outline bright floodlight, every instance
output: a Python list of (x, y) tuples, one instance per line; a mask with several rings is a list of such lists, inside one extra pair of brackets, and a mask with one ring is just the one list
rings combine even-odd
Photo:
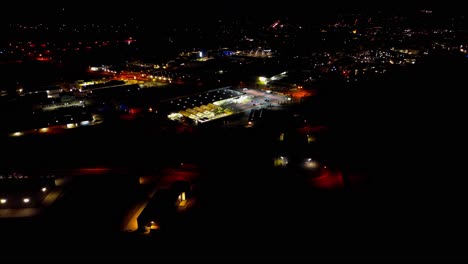
[(268, 78), (262, 76), (261, 75), (258, 79), (260, 83), (265, 84), (267, 83), (268, 79)]
[(47, 190), (46, 186), (45, 188), (44, 186), (41, 190), (42, 192), (46, 192)]
[(23, 201), (23, 203), (29, 203), (30, 201), (30, 199), (28, 198), (24, 198)]
[(22, 132), (15, 132), (11, 134), (11, 136), (18, 137), (24, 135), (24, 133)]
[(0, 199), (0, 204), (5, 204), (7, 201), (7, 199)]

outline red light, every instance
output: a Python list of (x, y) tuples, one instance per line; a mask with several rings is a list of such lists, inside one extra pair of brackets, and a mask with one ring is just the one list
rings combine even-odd
[(321, 171), (321, 175), (318, 177), (310, 179), (310, 184), (314, 187), (318, 188), (319, 189), (329, 190), (340, 189), (344, 187), (343, 174), (339, 171), (332, 171), (324, 167)]
[(104, 174), (110, 171), (110, 168), (102, 167), (97, 167), (93, 168), (82, 168), (78, 169), (78, 173), (80, 174), (89, 175)]
[(130, 114), (136, 114), (141, 112), (141, 109), (137, 108), (131, 108), (129, 111)]

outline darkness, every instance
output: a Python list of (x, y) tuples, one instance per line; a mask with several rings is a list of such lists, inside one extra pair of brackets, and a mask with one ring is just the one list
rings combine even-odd
[[(0, 258), (35, 260), (94, 260), (105, 259), (129, 261), (146, 260), (213, 260), (234, 261), (257, 260), (413, 260), (466, 259), (467, 218), (464, 212), (466, 201), (466, 184), (463, 154), (465, 142), (463, 125), (466, 109), (463, 96), (468, 66), (466, 58), (435, 54), (426, 58), (425, 62), (410, 69), (394, 69), (382, 80), (371, 81), (351, 87), (330, 85), (320, 98), (321, 104), (316, 108), (333, 129), (328, 151), (336, 156), (340, 162), (356, 170), (364, 170), (370, 179), (367, 188), (337, 192), (308, 192), (297, 182), (285, 182), (266, 166), (272, 148), (260, 130), (242, 131), (207, 129), (201, 133), (178, 136), (165, 131), (155, 140), (152, 122), (137, 122), (130, 129), (125, 122), (105, 126), (96, 133), (73, 133), (32, 142), (0, 141), (8, 153), (0, 165), (24, 167), (32, 170), (57, 166), (57, 159), (64, 168), (85, 165), (117, 164), (137, 170), (147, 169), (161, 161), (169, 163), (190, 157), (202, 164), (210, 184), (203, 185), (204, 207), (179, 226), (184, 228), (163, 233), (161, 239), (140, 238), (110, 233), (105, 227), (106, 221), (118, 213), (109, 208), (102, 212), (97, 204), (88, 209), (101, 188), (106, 188), (105, 182), (94, 182), (91, 188), (85, 179), (69, 197), (75, 198), (80, 191), (89, 191), (89, 198), (83, 201), (66, 199), (74, 208), (58, 208), (70, 214), (53, 219), (35, 219), (30, 223), (2, 223), (2, 236), (10, 239)], [(268, 2), (224, 1), (215, 4), (196, 2), (168, 2), (161, 5), (162, 11), (152, 11), (141, 2), (123, 5), (102, 2), (100, 7), (82, 2), (65, 6), (65, 11), (48, 4), (35, 4), (34, 8), (5, 10), (4, 22), (68, 21), (80, 23), (89, 19), (99, 23), (128, 21), (132, 18), (147, 25), (181, 23), (189, 23), (195, 19), (212, 19), (245, 16), (271, 21), (273, 16), (292, 16), (303, 21), (315, 20), (322, 21), (344, 10), (364, 9), (370, 12), (381, 7), (343, 1), (322, 3), (320, 7), (311, 3), (289, 1), (282, 6), (272, 8)], [(382, 8), (388, 11), (412, 12), (422, 5), (449, 13), (463, 11), (448, 2), (411, 1), (404, 9), (399, 7), (404, 1), (392, 1)], [(101, 218), (95, 220), (101, 226), (81, 225), (81, 221), (91, 221), (79, 213), (84, 210)], [(110, 197), (119, 196), (126, 183), (117, 183), (107, 190)], [(86, 155), (71, 151), (65, 157), (60, 150), (78, 148), (83, 145), (91, 146)], [(24, 241), (33, 245), (26, 254), (20, 248)], [(206, 160), (204, 149), (213, 149)], [(219, 141), (226, 142), (221, 150)]]
[(101, 1), (97, 3), (92, 1), (64, 2), (59, 5), (48, 1), (34, 2), (24, 5), (14, 2), (3, 8), (2, 21), (7, 23), (16, 22), (30, 22), (35, 23), (56, 22), (101, 23), (130, 22), (132, 18), (149, 24), (154, 23), (165, 23), (169, 25), (173, 23), (219, 18), (240, 17), (244, 16), (264, 18), (272, 18), (276, 16), (285, 16), (304, 21), (313, 21), (317, 19), (321, 19), (344, 12), (367, 12), (371, 13), (376, 11), (391, 12), (395, 14), (413, 12), (422, 9), (430, 9), (440, 13), (463, 14), (463, 10), (456, 1), (405, 1), (401, 0), (372, 2), (360, 1), (346, 1), (342, 0), (315, 2), (306, 2), (297, 0), (287, 1), (280, 1), (276, 4), (266, 0), (254, 1), (212, 1), (167, 1), (159, 2), (153, 6), (144, 1), (136, 1), (121, 4), (110, 1)]
[[(216, 155), (200, 159), (210, 183), (203, 187), (204, 208), (190, 217), (181, 230), (171, 230), (159, 240), (144, 239), (107, 233), (106, 228), (90, 225), (88, 218), (66, 208), (60, 209), (69, 212), (65, 218), (62, 213), (53, 221), (34, 221), (27, 229), (9, 231), (12, 237), (22, 237), (36, 246), (20, 259), (61, 259), (182, 260), (192, 259), (243, 260), (262, 259), (279, 260), (428, 259), (466, 258), (465, 242), (458, 239), (467, 235), (466, 218), (464, 211), (466, 182), (459, 168), (463, 163), (456, 153), (461, 131), (457, 133), (463, 111), (458, 86), (465, 78), (458, 73), (467, 69), (466, 61), (455, 61), (433, 56), (428, 62), (408, 72), (394, 72), (384, 80), (356, 88), (353, 93), (335, 91), (326, 102), (336, 107), (326, 112), (333, 117), (335, 131), (332, 148), (344, 157), (352, 157), (351, 166), (364, 168), (371, 176), (371, 187), (366, 190), (349, 190), (345, 192), (313, 193), (307, 192), (294, 182), (286, 184), (264, 165), (270, 148), (261, 131), (245, 133), (233, 131), (206, 130), (203, 134), (180, 137), (165, 136), (171, 142), (180, 142), (176, 145), (165, 145), (164, 139), (155, 140), (152, 134), (142, 132), (149, 128), (144, 124), (135, 125), (131, 131), (115, 125), (98, 133), (69, 135), (65, 137), (51, 138), (31, 145), (26, 142), (14, 145), (15, 149), (4, 162), (12, 161), (16, 164), (27, 161), (32, 168), (54, 167), (58, 158), (63, 167), (70, 166), (117, 163), (124, 167), (145, 168), (154, 160), (176, 160), (186, 157), (195, 157), (201, 148), (219, 150), (218, 141), (225, 142), (222, 150), (247, 148), (255, 143), (255, 152), (239, 156), (237, 151), (222, 151), (223, 155)], [(104, 182), (94, 181), (92, 190), (86, 180), (73, 192), (87, 191), (90, 201), (67, 201), (77, 209), (103, 217), (92, 221), (103, 224), (116, 213), (109, 208), (103, 211), (98, 206), (87, 208), (102, 187), (108, 189), (108, 196), (121, 195), (122, 187), (116, 182), (110, 190)], [(65, 146), (72, 149), (84, 144), (96, 147), (80, 161), (80, 153), (70, 153), (65, 159), (53, 150)], [(128, 138), (116, 145), (114, 139), (106, 137), (112, 131), (121, 131), (115, 138)], [(22, 253), (12, 243), (6, 256)], [(50, 248), (40, 245), (43, 235), (54, 245)], [(166, 150), (148, 157), (146, 148)], [(40, 156), (34, 155), (34, 150), (48, 149)], [(173, 147), (181, 152), (169, 152)], [(186, 245), (181, 252), (180, 243)]]

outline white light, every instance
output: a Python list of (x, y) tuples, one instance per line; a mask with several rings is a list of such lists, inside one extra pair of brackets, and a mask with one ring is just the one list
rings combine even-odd
[(44, 186), (41, 190), (42, 192), (46, 192), (47, 190), (46, 186), (45, 188)]
[(69, 129), (72, 128), (74, 128), (76, 127), (75, 123), (70, 123), (65, 126)]
[(90, 121), (86, 120), (85, 121), (81, 121), (80, 124), (82, 126), (86, 126), (90, 124)]
[(7, 201), (7, 199), (0, 199), (0, 204), (5, 204)]
[(304, 167), (308, 169), (315, 169), (319, 167), (319, 163), (315, 161), (313, 161), (310, 159), (309, 159), (305, 161)]
[(261, 83), (266, 83), (268, 79), (265, 77), (262, 76), (258, 78)]
[(23, 201), (23, 203), (29, 203), (30, 201), (30, 199), (28, 198), (24, 198)]
[(18, 137), (24, 135), (24, 133), (22, 132), (14, 132), (16, 133), (12, 133), (11, 136)]

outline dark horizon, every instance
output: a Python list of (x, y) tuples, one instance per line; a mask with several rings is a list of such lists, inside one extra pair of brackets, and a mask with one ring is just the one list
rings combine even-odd
[(13, 3), (3, 8), (4, 11), (0, 19), (4, 23), (119, 23), (132, 22), (132, 19), (144, 23), (177, 23), (181, 21), (217, 19), (241, 17), (262, 18), (290, 17), (302, 22), (325, 18), (339, 14), (356, 12), (357, 13), (389, 12), (396, 14), (407, 14), (416, 13), (420, 10), (433, 10), (435, 15), (464, 15), (464, 10), (454, 1), (390, 1), (371, 3), (360, 1), (334, 1), (312, 2), (294, 1), (281, 2), (277, 5), (272, 4), (268, 1), (260, 1), (221, 1), (216, 3), (205, 1), (189, 1), (185, 2), (173, 1), (159, 2), (149, 6), (143, 1), (124, 4), (118, 4), (111, 2), (101, 2), (97, 4), (93, 2), (65, 3), (58, 5), (48, 2), (33, 3), (25, 5)]

